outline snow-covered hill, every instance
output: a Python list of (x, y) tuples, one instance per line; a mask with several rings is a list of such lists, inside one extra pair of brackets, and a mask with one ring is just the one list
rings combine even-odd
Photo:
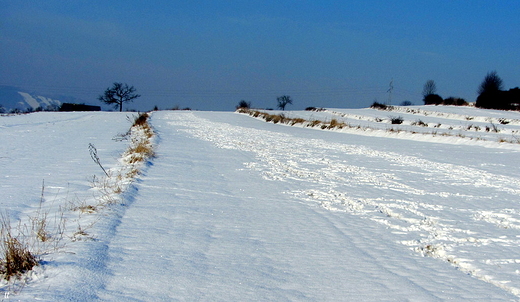
[(0, 86), (0, 113), (5, 112), (18, 111), (22, 112), (35, 111), (40, 109), (43, 110), (54, 110), (60, 107), (62, 103), (60, 100), (52, 99), (52, 98), (26, 92), (21, 89), (15, 87), (9, 86)]
[[(329, 109), (321, 112), (287, 111), (286, 116), (329, 121), (336, 118), (352, 126), (339, 129), (268, 123), (244, 114), (228, 112), (197, 112), (161, 111), (152, 113), (151, 123), (155, 130), (156, 157), (139, 173), (132, 185), (108, 192), (113, 187), (89, 152), (89, 143), (96, 147), (96, 155), (111, 179), (125, 179), (123, 153), (130, 143), (127, 114), (102, 112), (62, 113), (43, 112), (26, 115), (0, 117), (0, 197), (0, 204), (11, 218), (11, 225), (30, 225), (30, 218), (46, 212), (50, 239), (37, 250), (43, 262), (22, 281), (1, 282), (0, 288), (8, 299), (56, 301), (75, 300), (132, 301), (336, 301), (451, 300), (508, 301), (520, 299), (520, 197), (520, 176), (518, 169), (520, 146), (516, 140), (507, 141), (469, 126), (495, 125), (505, 137), (515, 137), (520, 113), (489, 111), (469, 108), (421, 106), (413, 108), (396, 108), (392, 113), (371, 109)], [(388, 123), (389, 115), (403, 115), (402, 125)], [(438, 135), (429, 132), (440, 129), (453, 134)], [(63, 217), (63, 229), (51, 227)], [(411, 124), (419, 118), (429, 126)], [(97, 207), (100, 201), (109, 203), (108, 207)]]

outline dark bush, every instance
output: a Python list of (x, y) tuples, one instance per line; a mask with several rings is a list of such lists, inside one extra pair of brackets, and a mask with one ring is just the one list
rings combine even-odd
[(445, 105), (466, 106), (469, 104), (464, 100), (465, 99), (454, 97), (450, 97), (448, 98), (443, 100), (442, 104)]
[(403, 118), (399, 116), (400, 117), (392, 117), (390, 118), (391, 124), (402, 124), (404, 120)]
[(508, 90), (510, 91), (494, 91), (484, 92), (479, 95), (476, 101), (476, 107), (488, 109), (514, 110), (518, 110), (520, 102), (520, 88), (519, 87)]
[(430, 95), (426, 95), (423, 100), (425, 105), (439, 105), (443, 103), (443, 101), (442, 97), (437, 94), (428, 94)]
[(304, 111), (314, 111), (318, 112), (325, 111), (325, 109), (323, 108), (312, 107), (308, 107), (304, 109), (306, 110)]
[(241, 100), (237, 106), (236, 105), (236, 109), (243, 108), (247, 109), (251, 108), (251, 102), (246, 102), (245, 100)]
[(373, 109), (384, 110), (390, 110), (394, 107), (390, 106), (389, 106), (385, 104), (380, 103), (376, 101), (376, 102), (373, 103), (373, 104), (369, 107)]

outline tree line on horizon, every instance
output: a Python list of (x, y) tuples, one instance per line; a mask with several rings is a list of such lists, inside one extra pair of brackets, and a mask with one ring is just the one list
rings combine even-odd
[[(490, 71), (485, 77), (479, 86), (477, 91), (478, 95), (475, 104), (476, 107), (486, 109), (515, 110), (520, 110), (520, 88), (518, 87), (513, 88), (506, 91), (503, 87), (503, 80), (498, 75), (496, 71)], [(463, 98), (451, 97), (444, 99), (436, 93), (437, 89), (434, 80), (428, 80), (423, 87), (423, 101), (425, 105), (452, 105), (463, 106), (469, 104)]]
[[(496, 71), (492, 71), (488, 73), (479, 86), (477, 91), (478, 96), (474, 105), (479, 108), (490, 109), (513, 110), (520, 110), (520, 87), (512, 88), (506, 91), (503, 87), (503, 81), (498, 75)], [(114, 82), (112, 87), (107, 88), (103, 94), (98, 97), (98, 100), (108, 105), (114, 105), (121, 113), (124, 104), (132, 101), (141, 96), (135, 92), (136, 88), (125, 83)], [(437, 92), (437, 87), (434, 80), (428, 80), (423, 87), (423, 101), (425, 105), (447, 105), (464, 106), (470, 104), (465, 100), (458, 97), (450, 97), (443, 99)], [(285, 110), (286, 105), (293, 104), (292, 97), (284, 95), (277, 98), (277, 109)], [(246, 102), (245, 100), (241, 100), (235, 109), (244, 108), (251, 108), (251, 102)], [(400, 103), (404, 106), (413, 105), (408, 101)], [(53, 111), (57, 111), (62, 108), (47, 108), (46, 110)], [(7, 113), (4, 108), (0, 105), (0, 113)], [(158, 110), (157, 105), (153, 110)], [(14, 111), (8, 113), (19, 113)], [(44, 110), (39, 108), (36, 111)]]

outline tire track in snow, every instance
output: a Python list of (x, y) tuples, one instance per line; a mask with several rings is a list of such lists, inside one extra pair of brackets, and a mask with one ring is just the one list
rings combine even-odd
[[(401, 243), (418, 253), (443, 260), (471, 275), (520, 296), (520, 255), (513, 249), (511, 254), (518, 257), (503, 260), (503, 250), (520, 245), (520, 236), (512, 232), (520, 228), (520, 213), (493, 203), (496, 199), (515, 200), (520, 196), (520, 179), (499, 175), (465, 166), (431, 161), (426, 159), (392, 152), (384, 152), (361, 145), (328, 142), (320, 139), (303, 139), (287, 134), (237, 126), (203, 119), (191, 113), (171, 115), (170, 123), (187, 127), (185, 131), (196, 137), (213, 143), (221, 148), (253, 152), (258, 161), (243, 164), (247, 168), (260, 172), (264, 178), (275, 181), (296, 182), (299, 188), (288, 192), (302, 201), (310, 201), (332, 211), (339, 211), (362, 216), (385, 226), (393, 233), (402, 236)], [(488, 223), (497, 227), (490, 234)]]

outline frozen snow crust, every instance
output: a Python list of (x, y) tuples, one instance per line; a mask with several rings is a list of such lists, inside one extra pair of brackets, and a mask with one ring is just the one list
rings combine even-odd
[[(450, 300), (518, 300), (520, 293), (520, 214), (518, 207), (520, 178), (517, 171), (519, 144), (500, 143), (492, 137), (484, 139), (386, 131), (349, 128), (330, 130), (268, 123), (237, 113), (163, 111), (152, 113), (151, 123), (156, 132), (155, 145), (156, 158), (140, 168), (140, 174), (106, 208), (90, 212), (68, 211), (68, 221), (85, 228), (85, 234), (74, 237), (77, 227), (68, 231), (61, 247), (41, 253), (42, 264), (16, 285), (4, 283), (1, 287), (6, 299), (140, 301), (215, 301), (260, 300), (279, 301), (412, 300), (425, 301)], [(112, 139), (128, 130), (127, 113), (41, 113), (19, 116), (0, 117), (0, 160), (2, 205), (13, 218), (22, 221), (39, 207), (43, 178), (45, 182), (45, 205), (51, 211), (72, 200), (88, 203), (99, 197), (99, 188), (90, 186), (92, 175), (101, 178), (104, 172), (89, 158), (88, 143), (96, 145), (101, 163), (114, 174), (126, 166), (124, 152), (132, 141)], [(448, 107), (417, 107), (430, 112), (441, 111), (465, 123), (470, 113), (475, 121), (501, 117), (499, 112)], [(330, 109), (324, 112), (285, 112), (294, 117), (344, 118), (337, 113), (360, 116), (386, 114), (370, 109), (348, 110)], [(510, 122), (500, 126), (514, 131), (518, 113), (503, 112)]]

